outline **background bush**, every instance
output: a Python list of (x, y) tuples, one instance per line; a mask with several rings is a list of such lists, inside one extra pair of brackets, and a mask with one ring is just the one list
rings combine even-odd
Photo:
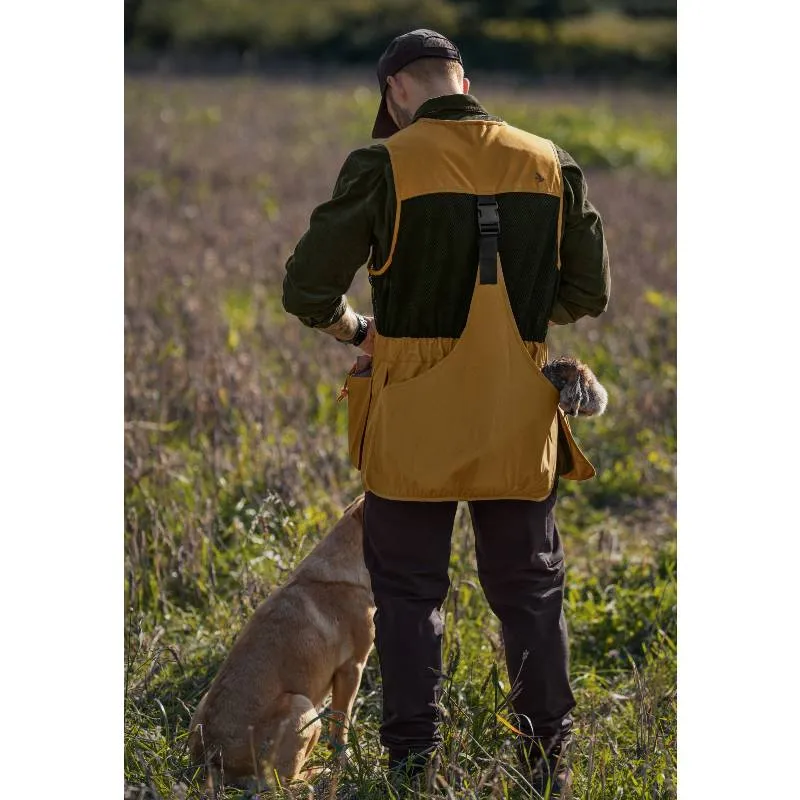
[(280, 59), (311, 59), (332, 62), (374, 62), (392, 37), (417, 26), (434, 28), (457, 40), (469, 69), (523, 70), (532, 75), (558, 74), (631, 80), (644, 78), (673, 79), (675, 74), (676, 30), (675, 3), (667, 0), (623, 0), (608, 2), (593, 0), (516, 0), (500, 3), (488, 0), (437, 0), (329, 0), (311, 3), (280, 0), (131, 0), (126, 3), (125, 42), (132, 53), (169, 53), (177, 57), (190, 55), (207, 58), (225, 56), (246, 57), (250, 66)]

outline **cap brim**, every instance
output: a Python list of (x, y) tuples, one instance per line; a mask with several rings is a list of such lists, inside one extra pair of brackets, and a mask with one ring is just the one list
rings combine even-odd
[(386, 98), (386, 88), (385, 88), (381, 95), (381, 101), (372, 132), (372, 139), (387, 138), (396, 133), (399, 129), (389, 114)]

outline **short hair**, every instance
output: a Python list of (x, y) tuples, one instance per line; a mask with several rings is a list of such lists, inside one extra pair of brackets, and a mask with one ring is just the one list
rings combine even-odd
[(438, 57), (425, 57), (413, 61), (401, 70), (412, 76), (417, 81), (424, 84), (430, 83), (444, 78), (454, 80), (459, 83), (463, 82), (464, 72), (463, 67), (457, 60)]

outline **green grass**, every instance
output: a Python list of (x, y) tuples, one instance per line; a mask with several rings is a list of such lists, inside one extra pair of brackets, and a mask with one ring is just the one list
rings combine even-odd
[[(511, 124), (550, 139), (566, 150), (584, 167), (633, 167), (666, 176), (674, 174), (677, 162), (677, 143), (674, 119), (669, 120), (646, 113), (632, 112), (625, 114), (615, 113), (603, 102), (581, 107), (567, 104), (540, 106), (506, 97), (492, 103), (492, 98), (484, 98), (479, 82), (474, 90), (479, 100), (483, 99), (489, 110)], [(360, 87), (350, 93), (332, 94), (325, 98), (325, 113), (342, 117), (343, 132), (354, 145), (360, 143), (373, 123), (380, 96), (372, 88)]]
[[(656, 553), (631, 560), (597, 549), (588, 568), (569, 569), (566, 607), (572, 636), (572, 674), (578, 706), (575, 759), (577, 797), (675, 797), (675, 550), (670, 544)], [(240, 628), (268, 587), (279, 583), (283, 569), (296, 562), (324, 528), (324, 514), (316, 509), (291, 513), (274, 497), (249, 514), (242, 508), (228, 523), (235, 529), (267, 531), (259, 537), (241, 536), (228, 552), (221, 551), (214, 562), (216, 589), (202, 602), (175, 604), (168, 598), (153, 616), (132, 613), (129, 618), (126, 694), (126, 780), (135, 785), (150, 785), (163, 797), (173, 797), (176, 784), (194, 785), (184, 746), (189, 716)], [(441, 755), (439, 789), (449, 785), (458, 797), (530, 797), (513, 765), (513, 733), (504, 722), (515, 723), (505, 700), (510, 688), (506, 674), (496, 666), (501, 659), (498, 627), (478, 588), (474, 560), (467, 553), (471, 538), (463, 515), (454, 541), (453, 586), (445, 606), (447, 680), (442, 705), (444, 740)], [(358, 788), (358, 798), (388, 797), (379, 764), (380, 677), (375, 653), (371, 655), (356, 706), (357, 722), (352, 733), (352, 758), (340, 780)], [(324, 766), (328, 755), (320, 744), (312, 764)], [(497, 795), (477, 789), (483, 778)], [(275, 788), (264, 797), (282, 796)], [(224, 797), (240, 797), (230, 790)]]
[[(235, 81), (143, 82), (131, 82), (126, 93), (125, 498), (125, 777), (130, 797), (200, 797), (201, 787), (184, 750), (189, 717), (257, 603), (280, 584), (361, 489), (347, 459), (345, 407), (334, 396), (354, 355), (282, 313), (279, 290), (285, 257), (305, 228), (312, 205), (328, 196), (341, 162), (373, 102), (364, 87)], [(674, 180), (642, 158), (622, 172), (592, 171), (592, 196), (604, 214), (614, 272), (611, 308), (602, 318), (551, 331), (551, 353), (573, 353), (589, 363), (609, 391), (609, 410), (603, 418), (576, 422), (572, 429), (598, 470), (598, 478), (583, 484), (563, 483), (556, 515), (568, 559), (566, 609), (571, 638), (571, 669), (576, 699), (575, 798), (674, 798), (676, 794), (675, 370), (674, 231), (671, 220)], [(451, 560), (452, 589), (446, 603), (445, 661), (449, 677), (442, 703), (444, 742), (432, 797), (528, 797), (513, 762), (513, 717), (503, 702), (511, 687), (504, 672), (499, 627), (479, 587), (469, 517), (463, 505), (458, 513)], [(365, 798), (389, 797), (379, 764), (380, 681), (377, 657), (371, 655), (358, 696), (349, 763), (339, 780)], [(486, 94), (520, 120), (592, 120), (596, 107), (562, 98), (558, 108), (486, 86)], [(369, 288), (362, 274), (350, 291), (356, 307), (369, 309)], [(611, 132), (631, 126), (624, 114), (609, 112)], [(326, 749), (319, 746), (312, 763), (328, 765)], [(573, 150), (586, 139), (575, 122)], [(289, 796), (273, 786), (262, 797)], [(290, 110), (280, 118), (270, 111), (277, 105)]]
[[(630, 167), (664, 176), (674, 175), (677, 163), (677, 140), (674, 114), (657, 114), (635, 108), (615, 109), (601, 100), (579, 105), (569, 102), (569, 92), (558, 102), (539, 103), (506, 91), (497, 94), (478, 80), (472, 90), (490, 111), (512, 124), (551, 139), (571, 154), (581, 166), (609, 168)], [(289, 142), (288, 158), (295, 163), (306, 164), (314, 148), (344, 143), (352, 147), (370, 143), (367, 138), (381, 97), (372, 85), (342, 88), (306, 86), (287, 88), (282, 99), (292, 111), (292, 118), (303, 120), (296, 141)], [(161, 92), (143, 89), (134, 84), (126, 92), (128, 102), (147, 115), (151, 127), (161, 127), (181, 134), (173, 144), (172, 158), (179, 159), (225, 122), (223, 109), (218, 102), (196, 107), (184, 92)], [(167, 192), (179, 193), (182, 184), (154, 169), (142, 169), (125, 176), (129, 186), (138, 189), (158, 187)], [(268, 174), (256, 172), (249, 176), (250, 185), (259, 191), (262, 209), (267, 217), (280, 213), (280, 203)], [(250, 82), (243, 79), (237, 82), (246, 94)], [(206, 184), (202, 187), (209, 192), (211, 187)]]

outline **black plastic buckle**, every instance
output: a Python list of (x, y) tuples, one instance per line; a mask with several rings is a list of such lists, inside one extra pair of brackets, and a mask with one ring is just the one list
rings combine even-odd
[(479, 231), (482, 236), (497, 236), (500, 232), (499, 209), (497, 202), (494, 196), (478, 196), (478, 221)]

